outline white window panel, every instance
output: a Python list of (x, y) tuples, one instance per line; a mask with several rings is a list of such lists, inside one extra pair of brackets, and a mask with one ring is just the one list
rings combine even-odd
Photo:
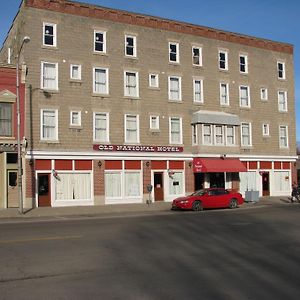
[(94, 30), (94, 51), (97, 52), (102, 53), (106, 53), (106, 32), (102, 31), (100, 31)]
[(13, 105), (12, 103), (0, 102), (0, 137), (11, 137), (12, 135), (12, 129), (13, 115), (12, 117), (13, 109)]
[(168, 80), (169, 84), (169, 100), (180, 101), (181, 101), (182, 98), (181, 93), (181, 77), (173, 76), (169, 76)]
[(136, 40), (136, 36), (126, 35), (125, 36), (125, 54), (126, 56), (135, 57), (137, 56)]
[(262, 125), (262, 132), (263, 136), (269, 136), (270, 132), (269, 134), (269, 124), (265, 123), (263, 124)]
[(173, 196), (177, 196), (182, 195), (184, 191), (183, 187), (184, 181), (184, 176), (183, 172), (173, 172), (175, 173), (171, 175), (173, 176), (169, 176), (169, 195)]
[(159, 116), (153, 115), (151, 115), (150, 118), (150, 129), (155, 130), (159, 130)]
[(182, 119), (178, 117), (170, 117), (169, 122), (169, 138), (170, 144), (182, 144)]
[(240, 72), (243, 73), (248, 73), (248, 59), (247, 55), (241, 55), (239, 56), (239, 60)]
[(235, 127), (233, 126), (228, 126), (230, 125), (226, 126), (226, 145), (229, 146), (234, 146), (236, 144), (235, 141)]
[(288, 140), (288, 126), (282, 125), (280, 126), (279, 127), (279, 144), (280, 148), (287, 148), (289, 147)]
[(215, 145), (220, 146), (220, 145), (224, 145), (224, 126), (220, 125), (216, 125), (215, 124), (214, 129), (215, 137), (214, 135), (215, 141)]
[(250, 108), (250, 91), (249, 86), (240, 86), (240, 107), (245, 107)]
[(56, 26), (56, 24), (50, 23), (43, 22), (43, 45), (45, 46), (49, 46), (56, 47), (57, 43)]
[(159, 75), (157, 74), (151, 73), (153, 74), (149, 74), (149, 87), (158, 88), (159, 86)]
[(268, 89), (263, 87), (263, 88), (260, 89), (261, 100), (266, 100), (264, 101), (268, 100)]
[(193, 124), (192, 127), (192, 145), (197, 145), (198, 143), (198, 129), (197, 124)]
[(71, 111), (70, 114), (70, 125), (73, 126), (81, 126), (81, 111)]
[(93, 125), (94, 131), (94, 141), (105, 142), (109, 142), (109, 114), (107, 113), (96, 112), (95, 114), (94, 112), (94, 127)]
[(73, 64), (71, 64), (70, 67), (70, 78), (73, 79), (77, 80), (81, 80), (81, 65)]
[(125, 120), (125, 143), (138, 143), (140, 142), (139, 137), (139, 115), (135, 115), (127, 114), (124, 116)]
[(229, 84), (227, 83), (220, 83), (220, 104), (223, 105), (227, 105), (228, 107), (229, 103)]
[(47, 109), (42, 109), (41, 112), (41, 121), (40, 128), (41, 136), (41, 140), (55, 141), (58, 140), (58, 112), (57, 110)]
[(287, 92), (285, 91), (278, 91), (278, 110), (281, 112), (287, 112)]
[(58, 63), (45, 62), (41, 62), (41, 89), (52, 90), (58, 90)]
[(201, 79), (195, 79), (193, 80), (194, 102), (199, 103), (203, 103), (203, 80)]
[(206, 145), (212, 145), (212, 125), (207, 124), (203, 124), (202, 128), (203, 138), (203, 144)]
[(97, 94), (108, 94), (109, 92), (109, 77), (108, 73), (109, 73), (108, 69), (102, 68), (93, 68), (93, 92)]
[(227, 51), (219, 50), (219, 69), (224, 70), (228, 70), (228, 53)]
[(177, 43), (170, 42), (169, 45), (169, 62), (179, 63), (179, 44)]
[(192, 46), (192, 61), (194, 66), (202, 66), (202, 49), (203, 48), (199, 47), (194, 46), (193, 48)]
[(125, 197), (141, 197), (141, 172), (139, 171), (127, 171), (125, 172), (124, 173), (124, 189)]
[(120, 171), (115, 171), (107, 172), (106, 170), (105, 175), (105, 197), (109, 199), (121, 199), (122, 197), (122, 172)]
[(138, 72), (130, 71), (125, 71), (124, 74), (124, 95), (130, 97), (139, 97), (139, 79)]
[(281, 79), (286, 79), (285, 67), (285, 63), (283, 62), (279, 61), (277, 62), (277, 66), (278, 78)]
[(247, 147), (252, 146), (252, 142), (251, 123), (241, 123), (241, 146), (245, 146)]

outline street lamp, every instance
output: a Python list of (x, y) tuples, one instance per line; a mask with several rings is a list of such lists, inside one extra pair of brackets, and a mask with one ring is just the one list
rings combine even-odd
[(17, 141), (18, 161), (18, 186), (19, 206), (19, 213), (23, 215), (23, 203), (22, 182), (22, 170), (21, 151), (21, 147), (20, 126), (20, 122), (21, 118), (20, 113), (20, 108), (19, 81), (19, 66), (20, 54), (25, 43), (27, 43), (31, 40), (29, 36), (25, 36), (23, 39), (16, 58), (17, 59), (16, 66), (16, 92), (17, 112)]

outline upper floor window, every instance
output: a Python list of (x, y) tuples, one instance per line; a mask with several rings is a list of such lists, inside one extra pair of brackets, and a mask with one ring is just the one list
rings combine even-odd
[(227, 146), (231, 146), (235, 145), (235, 127), (233, 126), (226, 126), (226, 144)]
[(287, 112), (287, 92), (285, 91), (278, 91), (278, 110), (282, 112)]
[(124, 95), (130, 97), (139, 97), (139, 81), (138, 72), (132, 71), (125, 71), (124, 74)]
[(252, 140), (251, 127), (251, 123), (241, 123), (241, 146), (245, 146), (247, 147), (252, 146)]
[(107, 113), (94, 113), (93, 136), (94, 141), (105, 142), (109, 142), (109, 114)]
[(281, 125), (280, 127), (279, 125), (279, 144), (280, 148), (286, 148), (290, 147), (288, 145), (288, 126)]
[(137, 36), (125, 35), (125, 55), (128, 56), (135, 57), (137, 56), (136, 37)]
[(58, 90), (58, 63), (42, 62), (41, 63), (41, 88), (44, 89), (54, 90)]
[(262, 135), (265, 136), (269, 136), (270, 132), (269, 134), (269, 124), (268, 123), (264, 123), (263, 125), (262, 123)]
[(56, 141), (58, 140), (58, 110), (48, 109), (42, 109), (41, 112), (41, 140)]
[(57, 43), (56, 32), (56, 24), (49, 23), (45, 23), (44, 21), (43, 26), (43, 45), (47, 46), (51, 46), (56, 47)]
[(229, 105), (229, 84), (227, 83), (220, 83), (220, 104), (223, 105)]
[(202, 140), (204, 145), (208, 145), (224, 146), (222, 145), (230, 146), (234, 146), (235, 144), (235, 127), (230, 125), (221, 125), (203, 124), (202, 127)]
[(285, 63), (283, 62), (278, 61), (277, 64), (278, 78), (281, 79), (286, 79), (285, 68)]
[(203, 124), (202, 128), (203, 136), (203, 144), (206, 145), (212, 145), (212, 125), (208, 124)]
[(172, 144), (182, 144), (182, 118), (178, 117), (170, 117), (169, 122), (169, 143)]
[(192, 57), (193, 65), (196, 66), (202, 66), (202, 48), (200, 47), (192, 47)]
[(140, 142), (139, 137), (139, 115), (135, 115), (127, 114), (125, 116), (125, 143), (138, 143)]
[(94, 51), (97, 52), (106, 53), (106, 32), (102, 31), (96, 31), (95, 29), (94, 34)]
[(249, 87), (247, 86), (240, 86), (240, 107), (248, 107), (249, 109), (250, 105), (250, 94)]
[(149, 87), (156, 88), (160, 87), (159, 86), (159, 78), (158, 74), (152, 74), (154, 73), (150, 74), (149, 75)]
[(76, 80), (81, 80), (81, 65), (71, 64), (70, 67), (70, 78)]
[(223, 50), (219, 50), (219, 69), (226, 70), (228, 70), (228, 52)]
[(151, 115), (150, 118), (150, 129), (153, 130), (159, 130), (159, 116), (155, 115)]
[(170, 42), (169, 45), (169, 61), (172, 62), (179, 63), (179, 44), (177, 43)]
[(260, 89), (260, 94), (261, 100), (266, 100), (264, 101), (268, 100), (268, 89), (263, 87), (263, 88)]
[(181, 101), (181, 77), (175, 76), (169, 76), (168, 80), (169, 86), (169, 100), (180, 101)]
[(0, 136), (3, 137), (11, 137), (12, 135), (12, 110), (13, 104), (11, 103), (0, 102)]
[(81, 126), (81, 111), (71, 111), (70, 114), (70, 125), (73, 126)]
[(241, 55), (239, 56), (239, 60), (240, 72), (243, 73), (248, 73), (248, 59), (247, 55)]
[(99, 94), (107, 94), (109, 93), (108, 82), (108, 69), (102, 68), (93, 68), (94, 72), (93, 73), (93, 92)]
[(215, 145), (220, 146), (220, 145), (224, 145), (224, 126), (222, 125), (216, 125), (214, 126), (215, 136)]
[(193, 82), (194, 99), (194, 102), (199, 103), (203, 103), (203, 80), (201, 79), (194, 79)]
[(198, 143), (198, 129), (197, 124), (193, 124), (192, 127), (192, 145), (197, 145)]

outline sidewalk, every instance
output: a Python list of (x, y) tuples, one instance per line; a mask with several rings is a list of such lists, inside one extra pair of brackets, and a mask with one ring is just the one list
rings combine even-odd
[[(7, 218), (23, 218), (27, 219), (31, 218), (52, 217), (75, 216), (79, 217), (84, 216), (111, 215), (128, 215), (138, 213), (152, 214), (156, 212), (163, 212), (170, 211), (171, 206), (171, 202), (154, 202), (149, 205), (147, 204), (120, 204), (97, 206), (88, 206), (66, 207), (39, 207), (28, 210), (24, 209), (24, 214), (20, 214), (17, 208), (12, 208), (0, 210), (0, 219)], [(246, 209), (255, 207), (259, 207), (290, 204), (290, 201), (286, 195), (282, 197), (262, 197), (256, 202), (245, 202), (239, 209)]]

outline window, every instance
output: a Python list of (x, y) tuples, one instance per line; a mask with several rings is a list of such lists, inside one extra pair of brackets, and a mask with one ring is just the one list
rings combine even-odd
[(141, 172), (139, 171), (128, 171), (124, 172), (124, 181), (125, 197), (140, 197), (141, 195)]
[(81, 111), (71, 111), (70, 114), (70, 125), (73, 126), (81, 126)]
[(220, 83), (220, 104), (223, 105), (229, 105), (229, 84), (227, 83)]
[(266, 100), (264, 101), (268, 100), (268, 89), (266, 88), (261, 88), (260, 90), (261, 100)]
[(224, 127), (221, 125), (215, 125), (215, 145), (224, 145)]
[(136, 38), (137, 37), (133, 36), (126, 35), (125, 38), (125, 55), (128, 56), (135, 57), (137, 56), (136, 45)]
[(288, 126), (279, 126), (279, 144), (280, 148), (288, 148)]
[(171, 43), (170, 41), (169, 46), (169, 61), (172, 62), (179, 63), (179, 44), (177, 43)]
[(235, 145), (235, 127), (233, 126), (227, 126), (226, 129), (226, 144), (227, 146), (231, 146)]
[(194, 99), (194, 102), (201, 103), (203, 103), (203, 80), (199, 79), (194, 79), (193, 82)]
[(202, 48), (200, 47), (192, 47), (192, 57), (193, 65), (196, 66), (202, 66)]
[(139, 116), (137, 115), (132, 115), (126, 114), (125, 117), (125, 143), (139, 143)]
[(159, 78), (158, 74), (149, 74), (149, 87), (156, 88), (160, 87), (159, 86)]
[(56, 90), (58, 90), (58, 63), (41, 62), (41, 89)]
[(184, 179), (183, 172), (173, 172), (175, 173), (171, 176), (169, 176), (169, 194), (173, 196), (180, 195), (182, 195), (184, 192), (183, 187)]
[(262, 135), (265, 136), (269, 136), (269, 124), (265, 123), (263, 124), (262, 125)]
[(151, 115), (150, 118), (150, 129), (153, 130), (159, 130), (159, 116), (157, 116)]
[(0, 136), (3, 137), (11, 137), (12, 135), (12, 110), (13, 104), (11, 103), (6, 103), (0, 102)]
[(241, 55), (239, 56), (239, 60), (240, 72), (243, 73), (248, 73), (248, 60), (247, 55)]
[(56, 35), (56, 24), (48, 23), (43, 23), (43, 45), (47, 46), (51, 46), (56, 47), (57, 42)]
[(81, 65), (79, 65), (71, 64), (70, 67), (70, 78), (76, 80), (81, 80)]
[(95, 29), (94, 34), (94, 50), (95, 52), (106, 53), (106, 32), (100, 31), (96, 31)]
[(203, 124), (202, 131), (203, 129), (203, 144), (206, 145), (212, 145), (212, 125), (207, 124)]
[(107, 94), (109, 93), (108, 74), (108, 69), (100, 68), (94, 68), (93, 77), (93, 92), (97, 94)]
[(182, 144), (182, 119), (178, 117), (170, 117), (169, 122), (169, 140), (170, 144)]
[(8, 48), (7, 59), (7, 63), (10, 64), (11, 64), (11, 56), (12, 52), (10, 47)]
[(285, 91), (278, 91), (278, 110), (282, 112), (287, 112), (287, 92)]
[(41, 140), (45, 140), (54, 141), (58, 140), (58, 112), (57, 110), (47, 109), (42, 109), (41, 112)]
[(240, 86), (240, 107), (250, 107), (250, 96), (249, 87), (247, 86)]
[(169, 85), (169, 100), (180, 101), (181, 101), (181, 77), (171, 76), (169, 76), (169, 81), (168, 79)]
[(198, 133), (197, 124), (193, 124), (192, 127), (192, 145), (197, 145), (198, 143)]
[(107, 172), (106, 170), (105, 175), (105, 197), (107, 198), (111, 198), (120, 199), (122, 196), (122, 175), (121, 171), (115, 171)]
[(94, 113), (94, 120), (93, 124), (94, 132), (94, 141), (105, 142), (109, 142), (109, 114), (107, 113)]
[(241, 123), (241, 146), (247, 146), (245, 147), (252, 146), (251, 128), (251, 123)]
[(285, 70), (285, 63), (283, 62), (279, 62), (278, 60), (277, 64), (278, 78), (281, 79), (286, 79)]
[(228, 53), (229, 52), (220, 50), (219, 53), (219, 69), (226, 70), (228, 70)]
[(124, 83), (125, 81), (124, 90), (124, 95), (130, 97), (139, 97), (139, 81), (138, 72), (125, 71), (124, 74)]

